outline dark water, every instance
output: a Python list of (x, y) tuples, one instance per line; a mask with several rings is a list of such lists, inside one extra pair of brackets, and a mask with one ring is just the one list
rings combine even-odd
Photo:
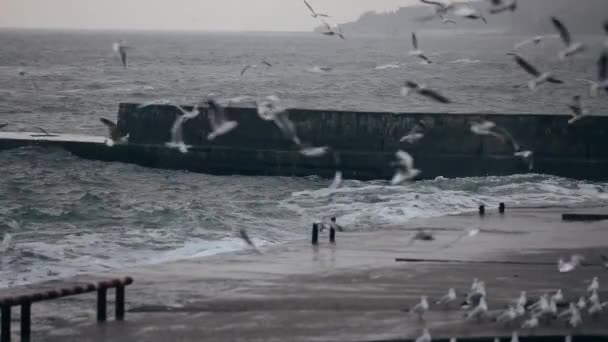
[[(503, 53), (522, 37), (421, 35), (422, 44), (437, 64), (423, 65), (406, 55), (409, 42), (404, 38), (352, 38), (345, 42), (311, 35), (285, 35), (133, 34), (0, 31), (0, 122), (10, 121), (10, 130), (29, 130), (38, 125), (53, 131), (104, 134), (98, 116), (115, 117), (118, 102), (168, 98), (184, 103), (192, 103), (212, 92), (221, 97), (276, 94), (298, 107), (391, 111), (565, 112), (565, 102), (575, 92), (585, 92), (585, 85), (570, 80), (577, 78), (593, 78), (596, 50), (566, 63), (556, 61), (557, 42), (526, 50), (532, 60), (570, 81), (563, 87), (543, 87), (533, 96), (526, 87), (527, 78)], [(314, 178), (250, 177), (221, 177), (173, 171), (147, 169), (132, 165), (81, 160), (62, 151), (27, 148), (0, 152), (0, 286), (89, 271), (98, 271), (237, 250), (245, 247), (234, 235), (239, 228), (247, 228), (257, 244), (272, 244), (305, 237), (311, 221), (336, 215), (348, 229), (367, 230), (390, 224), (401, 224), (415, 217), (430, 217), (471, 210), (481, 202), (491, 205), (506, 201), (510, 205), (579, 205), (605, 203), (608, 185), (537, 175), (423, 181), (401, 187), (388, 187), (385, 181), (367, 182), (348, 181), (336, 192), (327, 191), (328, 181)], [(449, 107), (434, 105), (416, 97), (400, 98), (399, 86), (408, 77), (438, 88), (457, 102)], [(111, 44), (122, 37), (132, 45), (130, 69), (123, 70), (112, 54)], [(276, 64), (268, 71), (257, 68), (240, 78), (241, 67), (264, 58)], [(606, 109), (606, 98), (589, 102), (593, 109)], [(333, 72), (320, 73), (321, 66), (333, 67)], [(583, 37), (593, 43), (597, 38)], [(402, 64), (394, 69), (389, 64)]]

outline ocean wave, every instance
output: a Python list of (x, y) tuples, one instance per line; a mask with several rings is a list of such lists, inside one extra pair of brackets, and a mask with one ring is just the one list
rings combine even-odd
[(325, 74), (330, 72), (333, 71), (333, 68), (329, 67), (319, 66), (315, 66), (306, 70), (311, 73)]
[(459, 59), (451, 61), (448, 63), (455, 64), (467, 64), (478, 63), (482, 61), (480, 60), (476, 60), (465, 58), (461, 58), (463, 59)]
[(386, 64), (384, 65), (380, 65), (375, 67), (375, 70), (379, 70), (392, 69), (398, 68), (402, 67), (398, 64)]

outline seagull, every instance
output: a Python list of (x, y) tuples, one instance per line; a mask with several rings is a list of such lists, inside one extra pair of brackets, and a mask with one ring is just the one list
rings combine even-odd
[(407, 96), (411, 91), (415, 91), (419, 94), (437, 102), (444, 103), (451, 103), (451, 101), (447, 98), (435, 91), (427, 88), (425, 85), (420, 85), (414, 82), (410, 81), (406, 81), (401, 91), (402, 96)]
[[(242, 70), (241, 69), (240, 76), (243, 76), (249, 69), (253, 68), (257, 68), (259, 66), (256, 64), (248, 64), (250, 65), (246, 65)], [(266, 66), (268, 68), (272, 67), (273, 65), (265, 60), (262, 60), (261, 63), (262, 64)]]
[(493, 136), (500, 140), (500, 141), (504, 143), (506, 139), (503, 135), (493, 131), (494, 128), (496, 128), (496, 124), (491, 121), (483, 121), (481, 122), (472, 122), (470, 128), (471, 132), (477, 135), (486, 136)]
[(240, 229), (239, 232), (239, 237), (257, 253), (260, 254), (262, 254), (251, 239), (245, 229)]
[(436, 303), (438, 305), (446, 305), (456, 300), (457, 298), (456, 292), (454, 288), (450, 288), (447, 294), (440, 298)]
[(528, 85), (530, 90), (534, 91), (537, 87), (539, 85), (543, 83), (548, 82), (556, 84), (562, 84), (562, 81), (553, 77), (552, 73), (549, 72), (541, 73), (533, 66), (522, 57), (515, 53), (508, 53), (513, 55), (518, 65), (531, 75), (535, 76), (535, 79), (529, 81)]
[(567, 309), (560, 313), (557, 317), (557, 319), (569, 319), (574, 313), (574, 312), (580, 310), (576, 307), (578, 306), (574, 303), (570, 303), (568, 309)]
[(463, 309), (467, 309), (471, 307), (479, 306), (480, 303), (482, 298), (485, 298), (486, 294), (485, 283), (483, 282), (478, 282), (475, 288), (470, 290), (466, 297), (464, 305), (462, 307)]
[(415, 342), (432, 342), (432, 338), (428, 329), (425, 328), (421, 336), (417, 338)]
[(584, 107), (581, 98), (582, 97), (578, 95), (574, 95), (576, 96), (573, 96), (571, 104), (568, 105), (572, 112), (572, 118), (568, 120), (568, 124), (571, 125), (580, 120), (586, 117), (590, 116), (588, 109)]
[(597, 301), (590, 306), (588, 310), (588, 314), (591, 316), (595, 316), (603, 312), (604, 308), (608, 306), (608, 302), (604, 303), (599, 303), (601, 302)]
[(336, 36), (336, 35), (343, 40), (346, 40), (345, 36), (344, 36), (340, 26), (336, 24), (335, 28), (332, 28), (327, 22), (323, 21), (324, 24), (326, 29), (325, 31), (321, 32), (323, 35), (332, 36)]
[(266, 121), (270, 121), (274, 120), (275, 116), (279, 113), (286, 110), (279, 105), (281, 101), (279, 97), (275, 95), (271, 95), (262, 100), (256, 102), (257, 111), (258, 115), (261, 119)]
[(120, 58), (122, 64), (125, 69), (127, 68), (127, 51), (128, 47), (125, 44), (123, 40), (119, 41), (121, 42), (115, 43), (113, 45), (113, 50), (116, 55)]
[(559, 35), (538, 35), (531, 38), (518, 43), (514, 46), (513, 51), (518, 50), (527, 45), (533, 43), (536, 45), (540, 44), (544, 39), (551, 38), (559, 38)]
[(539, 319), (538, 316), (534, 315), (532, 317), (524, 322), (522, 326), (523, 329), (532, 329), (538, 327), (539, 323)]
[(580, 310), (584, 310), (587, 306), (587, 302), (585, 297), (580, 297), (577, 303), (576, 302), (576, 307)]
[(156, 99), (158, 100), (154, 100), (143, 103), (137, 106), (137, 109), (141, 109), (154, 105), (173, 105), (173, 103), (171, 100), (165, 99)]
[(0, 123), (0, 129), (4, 129), (3, 128), (8, 126), (8, 123)]
[(288, 110), (284, 110), (274, 114), (272, 120), (275, 124), (281, 131), (285, 137), (299, 146), (302, 144), (296, 132), (295, 126), (288, 116)]
[(114, 142), (118, 141), (122, 141), (128, 137), (128, 133), (127, 135), (122, 134), (119, 130), (116, 124), (112, 121), (108, 119), (104, 118), (100, 118), (100, 120), (108, 129), (109, 140), (107, 142), (106, 140), (106, 145), (110, 146), (110, 147), (114, 145)]
[(311, 15), (313, 18), (322, 17), (329, 17), (329, 16), (325, 14), (317, 13), (312, 7), (306, 0), (304, 0), (305, 5), (307, 6), (311, 13)]
[(566, 273), (574, 271), (580, 264), (580, 263), (584, 258), (578, 255), (573, 255), (570, 260), (570, 261), (566, 262), (561, 257), (558, 261), (558, 269), (560, 273)]
[(447, 18), (441, 14), (438, 14), (438, 16), (440, 19), (442, 24), (447, 24), (449, 23), (456, 24), (456, 21), (452, 20)]
[(178, 105), (174, 105), (182, 114), (178, 114), (171, 129), (171, 141), (166, 143), (165, 145), (170, 148), (174, 148), (178, 149), (182, 153), (187, 153), (190, 146), (185, 144), (183, 138), (183, 124), (187, 121), (196, 117), (200, 114), (198, 107), (195, 106), (191, 112), (186, 111), (185, 109)]
[(412, 35), (412, 44), (413, 50), (410, 50), (409, 55), (411, 56), (415, 56), (423, 60), (428, 64), (429, 64), (433, 63), (427, 58), (429, 57), (425, 56), (423, 51), (419, 49), (418, 40), (415, 32), (413, 32)]
[(429, 310), (429, 305), (428, 301), (427, 296), (421, 296), (420, 302), (411, 309), (411, 313), (412, 312), (418, 315), (420, 319), (423, 319), (424, 314)]
[(215, 101), (211, 99), (206, 102), (208, 106), (208, 117), (210, 125), (212, 131), (208, 134), (207, 138), (210, 142), (219, 136), (226, 134), (235, 129), (239, 124), (235, 121), (228, 120), (226, 117), (224, 108)]
[(460, 4), (452, 10), (452, 13), (457, 16), (459, 16), (466, 19), (477, 20), (482, 20), (487, 25), (487, 21), (480, 11), (473, 7), (471, 6), (473, 5)]
[(557, 304), (559, 304), (563, 302), (564, 298), (563, 293), (561, 289), (559, 289), (556, 293), (552, 295), (551, 300), (552, 300)]
[(484, 295), (480, 299), (479, 303), (474, 309), (467, 313), (466, 318), (467, 322), (469, 320), (475, 319), (479, 320), (485, 316), (487, 314), (488, 310), (488, 308), (487, 303)]
[(524, 307), (526, 306), (528, 301), (527, 298), (527, 292), (525, 291), (521, 291), (520, 296), (515, 301), (515, 305)]
[(559, 34), (562, 40), (566, 46), (566, 49), (560, 52), (558, 56), (562, 60), (584, 51), (586, 47), (583, 43), (577, 42), (572, 42), (571, 39), (570, 33), (561, 21), (555, 17), (551, 17), (552, 22)]
[(508, 11), (514, 12), (517, 8), (517, 0), (510, 0), (510, 1), (506, 3), (502, 3), (501, 1), (493, 1), (493, 3), (494, 7), (489, 10), (490, 15), (491, 14), (498, 14), (503, 12)]
[(502, 313), (496, 318), (496, 322), (501, 323), (509, 323), (514, 321), (519, 317), (517, 309), (514, 306), (510, 305), (507, 310), (506, 310)]
[(594, 277), (591, 282), (587, 289), (587, 291), (588, 293), (595, 292), (599, 291), (599, 279), (598, 277)]
[(334, 178), (332, 182), (328, 188), (332, 190), (334, 190), (338, 189), (341, 185), (343, 180), (342, 177), (342, 172), (340, 171), (336, 171)]
[(302, 147), (299, 152), (301, 154), (307, 157), (320, 157), (324, 155), (329, 151), (329, 147), (325, 146), (321, 147)]
[(406, 142), (410, 144), (413, 144), (417, 142), (421, 139), (424, 138), (424, 126), (420, 123), (418, 123), (409, 131), (407, 135), (403, 136), (400, 140), (400, 142)]
[(396, 154), (397, 161), (393, 164), (398, 168), (394, 176), (391, 181), (391, 185), (398, 185), (404, 182), (412, 179), (419, 175), (421, 171), (414, 168), (414, 160), (410, 154), (404, 151), (399, 150)]
[(531, 172), (534, 168), (534, 152), (529, 150), (525, 150), (523, 151), (518, 151), (514, 153), (514, 156), (517, 157), (522, 158), (523, 161), (528, 163), (528, 168)]
[(598, 76), (597, 81), (588, 80), (584, 79), (580, 80), (590, 84), (590, 95), (595, 98), (598, 94), (598, 90), (602, 89), (608, 92), (608, 49), (605, 49), (601, 54), (599, 59), (597, 63), (598, 71)]

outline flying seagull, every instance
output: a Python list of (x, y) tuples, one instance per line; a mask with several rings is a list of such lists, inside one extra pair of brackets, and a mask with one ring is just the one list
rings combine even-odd
[(511, 0), (507, 2), (505, 2), (493, 0), (492, 2), (493, 6), (489, 11), (490, 14), (498, 14), (503, 12), (508, 11), (514, 12), (517, 8), (517, 0)]
[(178, 149), (181, 153), (187, 153), (190, 146), (186, 145), (183, 138), (183, 125), (185, 122), (198, 116), (200, 113), (197, 106), (194, 106), (191, 112), (186, 111), (185, 109), (178, 105), (174, 105), (181, 113), (178, 114), (171, 129), (171, 141), (165, 144), (167, 147), (174, 148)]
[(419, 175), (421, 171), (414, 168), (414, 160), (410, 154), (404, 151), (399, 150), (396, 154), (397, 161), (392, 164), (398, 169), (391, 181), (391, 185), (398, 185), (404, 182), (412, 179)]
[(128, 64), (127, 61), (127, 51), (128, 47), (125, 45), (124, 41), (121, 40), (120, 42), (116, 43), (113, 44), (113, 50), (119, 57), (124, 68), (126, 69)]
[(311, 13), (311, 15), (313, 18), (322, 17), (329, 17), (329, 15), (318, 13), (314, 10), (310, 4), (305, 0), (304, 1), (305, 5), (307, 6)]
[(568, 122), (569, 125), (573, 124), (578, 121), (586, 117), (590, 117), (589, 111), (584, 106), (581, 98), (579, 95), (575, 95), (574, 97), (573, 95), (572, 101), (568, 106), (571, 110), (573, 114), (572, 113), (572, 117)]
[[(256, 64), (249, 64), (242, 69), (240, 73), (240, 76), (243, 76), (249, 69), (253, 68), (257, 68), (259, 66)], [(273, 65), (265, 60), (262, 60), (261, 63), (262, 64), (269, 68), (273, 66)]]
[(493, 136), (500, 140), (503, 144), (506, 140), (505, 137), (501, 134), (493, 131), (494, 128), (496, 128), (496, 124), (491, 121), (484, 121), (480, 122), (473, 122), (470, 127), (471, 132), (477, 135), (486, 136)]
[(422, 3), (435, 6), (434, 7), (435, 13), (436, 14), (430, 18), (434, 18), (436, 16), (440, 17), (444, 15), (453, 8), (453, 5), (447, 5), (439, 1), (425, 0), (420, 0)]
[(447, 98), (439, 93), (433, 90), (426, 88), (426, 86), (418, 84), (412, 81), (406, 81), (401, 91), (402, 96), (407, 96), (411, 91), (415, 91), (421, 95), (437, 102), (444, 103), (450, 103), (451, 101)]
[(584, 79), (580, 80), (590, 84), (590, 95), (595, 98), (598, 94), (599, 89), (602, 89), (608, 92), (608, 50), (605, 49), (601, 54), (598, 60), (597, 64), (598, 70), (598, 74), (597, 81), (588, 80)]
[(440, 298), (436, 303), (438, 305), (446, 305), (456, 300), (457, 298), (456, 293), (454, 288), (450, 288), (447, 294)]
[(409, 55), (411, 56), (415, 56), (423, 60), (428, 64), (432, 63), (424, 53), (419, 47), (417, 36), (415, 32), (413, 32), (412, 35), (412, 45), (413, 49), (409, 51)]
[(423, 331), (422, 335), (418, 337), (415, 341), (416, 342), (432, 342), (432, 338), (428, 329), (426, 327)]
[(346, 40), (345, 36), (344, 36), (340, 26), (338, 25), (337, 24), (334, 28), (326, 22), (324, 21), (322, 22), (324, 23), (326, 30), (320, 33), (324, 34), (322, 35), (333, 36), (338, 36), (341, 40)]
[(118, 129), (117, 125), (112, 121), (108, 119), (104, 118), (100, 118), (100, 120), (108, 129), (110, 141), (109, 139), (106, 143), (109, 146), (113, 146), (114, 142), (123, 140), (124, 139), (128, 137), (128, 135), (123, 135)]
[(550, 38), (559, 38), (559, 35), (538, 35), (531, 38), (518, 43), (514, 46), (513, 50), (518, 50), (523, 47), (529, 44), (533, 43), (536, 45), (540, 44), (543, 40)]
[(551, 72), (542, 73), (528, 62), (524, 58), (519, 55), (515, 53), (508, 53), (514, 56), (516, 63), (521, 67), (527, 72), (536, 78), (528, 82), (528, 86), (532, 91), (536, 90), (537, 86), (546, 82), (557, 84), (561, 84), (564, 82), (560, 80), (555, 78), (554, 78)]
[(476, 20), (481, 20), (486, 24), (487, 24), (487, 20), (479, 10), (473, 7), (469, 4), (470, 5), (462, 4), (457, 5), (452, 11), (453, 14), (460, 17), (467, 19)]
[(566, 49), (560, 52), (558, 56), (562, 60), (566, 58), (582, 52), (587, 48), (583, 43), (578, 42), (574, 42), (571, 40), (571, 36), (568, 30), (565, 26), (560, 20), (555, 17), (551, 17), (552, 22), (554, 26), (557, 30), (559, 34), (561, 39), (566, 46)]
[(456, 24), (456, 21), (446, 18), (444, 15), (440, 14), (438, 14), (438, 16), (440, 19), (442, 24), (446, 24), (449, 23)]
[(225, 113), (224, 108), (215, 101), (211, 99), (207, 101), (208, 109), (208, 118), (212, 131), (208, 134), (207, 139), (211, 141), (220, 136), (226, 134), (236, 128), (239, 124), (235, 121), (227, 120)]

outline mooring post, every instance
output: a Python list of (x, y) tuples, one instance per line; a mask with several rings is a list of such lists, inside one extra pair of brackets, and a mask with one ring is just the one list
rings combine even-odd
[(20, 333), (21, 337), (21, 342), (29, 342), (31, 337), (31, 302), (26, 302), (21, 305), (21, 329)]
[(334, 244), (336, 243), (335, 239), (336, 235), (336, 229), (332, 226), (330, 229), (330, 233), (329, 240), (330, 238), (330, 243)]
[(11, 338), (11, 331), (10, 333), (11, 325), (11, 309), (10, 305), (3, 305), (0, 310), (1, 312), (0, 342), (10, 342)]
[(499, 212), (500, 214), (504, 214), (505, 213), (505, 209), (506, 209), (505, 203), (502, 203), (502, 201), (499, 205)]
[(317, 223), (315, 223), (313, 224), (312, 233), (312, 244), (314, 245), (318, 245), (318, 242), (319, 228)]
[(98, 322), (105, 322), (107, 313), (106, 314), (107, 308), (107, 288), (105, 287), (99, 287), (97, 291), (98, 296), (97, 297), (97, 318)]
[(125, 312), (125, 287), (122, 285), (120, 285), (116, 287), (116, 304), (115, 311), (116, 321), (120, 321), (124, 320)]
[(485, 207), (484, 205), (480, 205), (479, 208), (479, 215), (481, 216), (485, 216)]

